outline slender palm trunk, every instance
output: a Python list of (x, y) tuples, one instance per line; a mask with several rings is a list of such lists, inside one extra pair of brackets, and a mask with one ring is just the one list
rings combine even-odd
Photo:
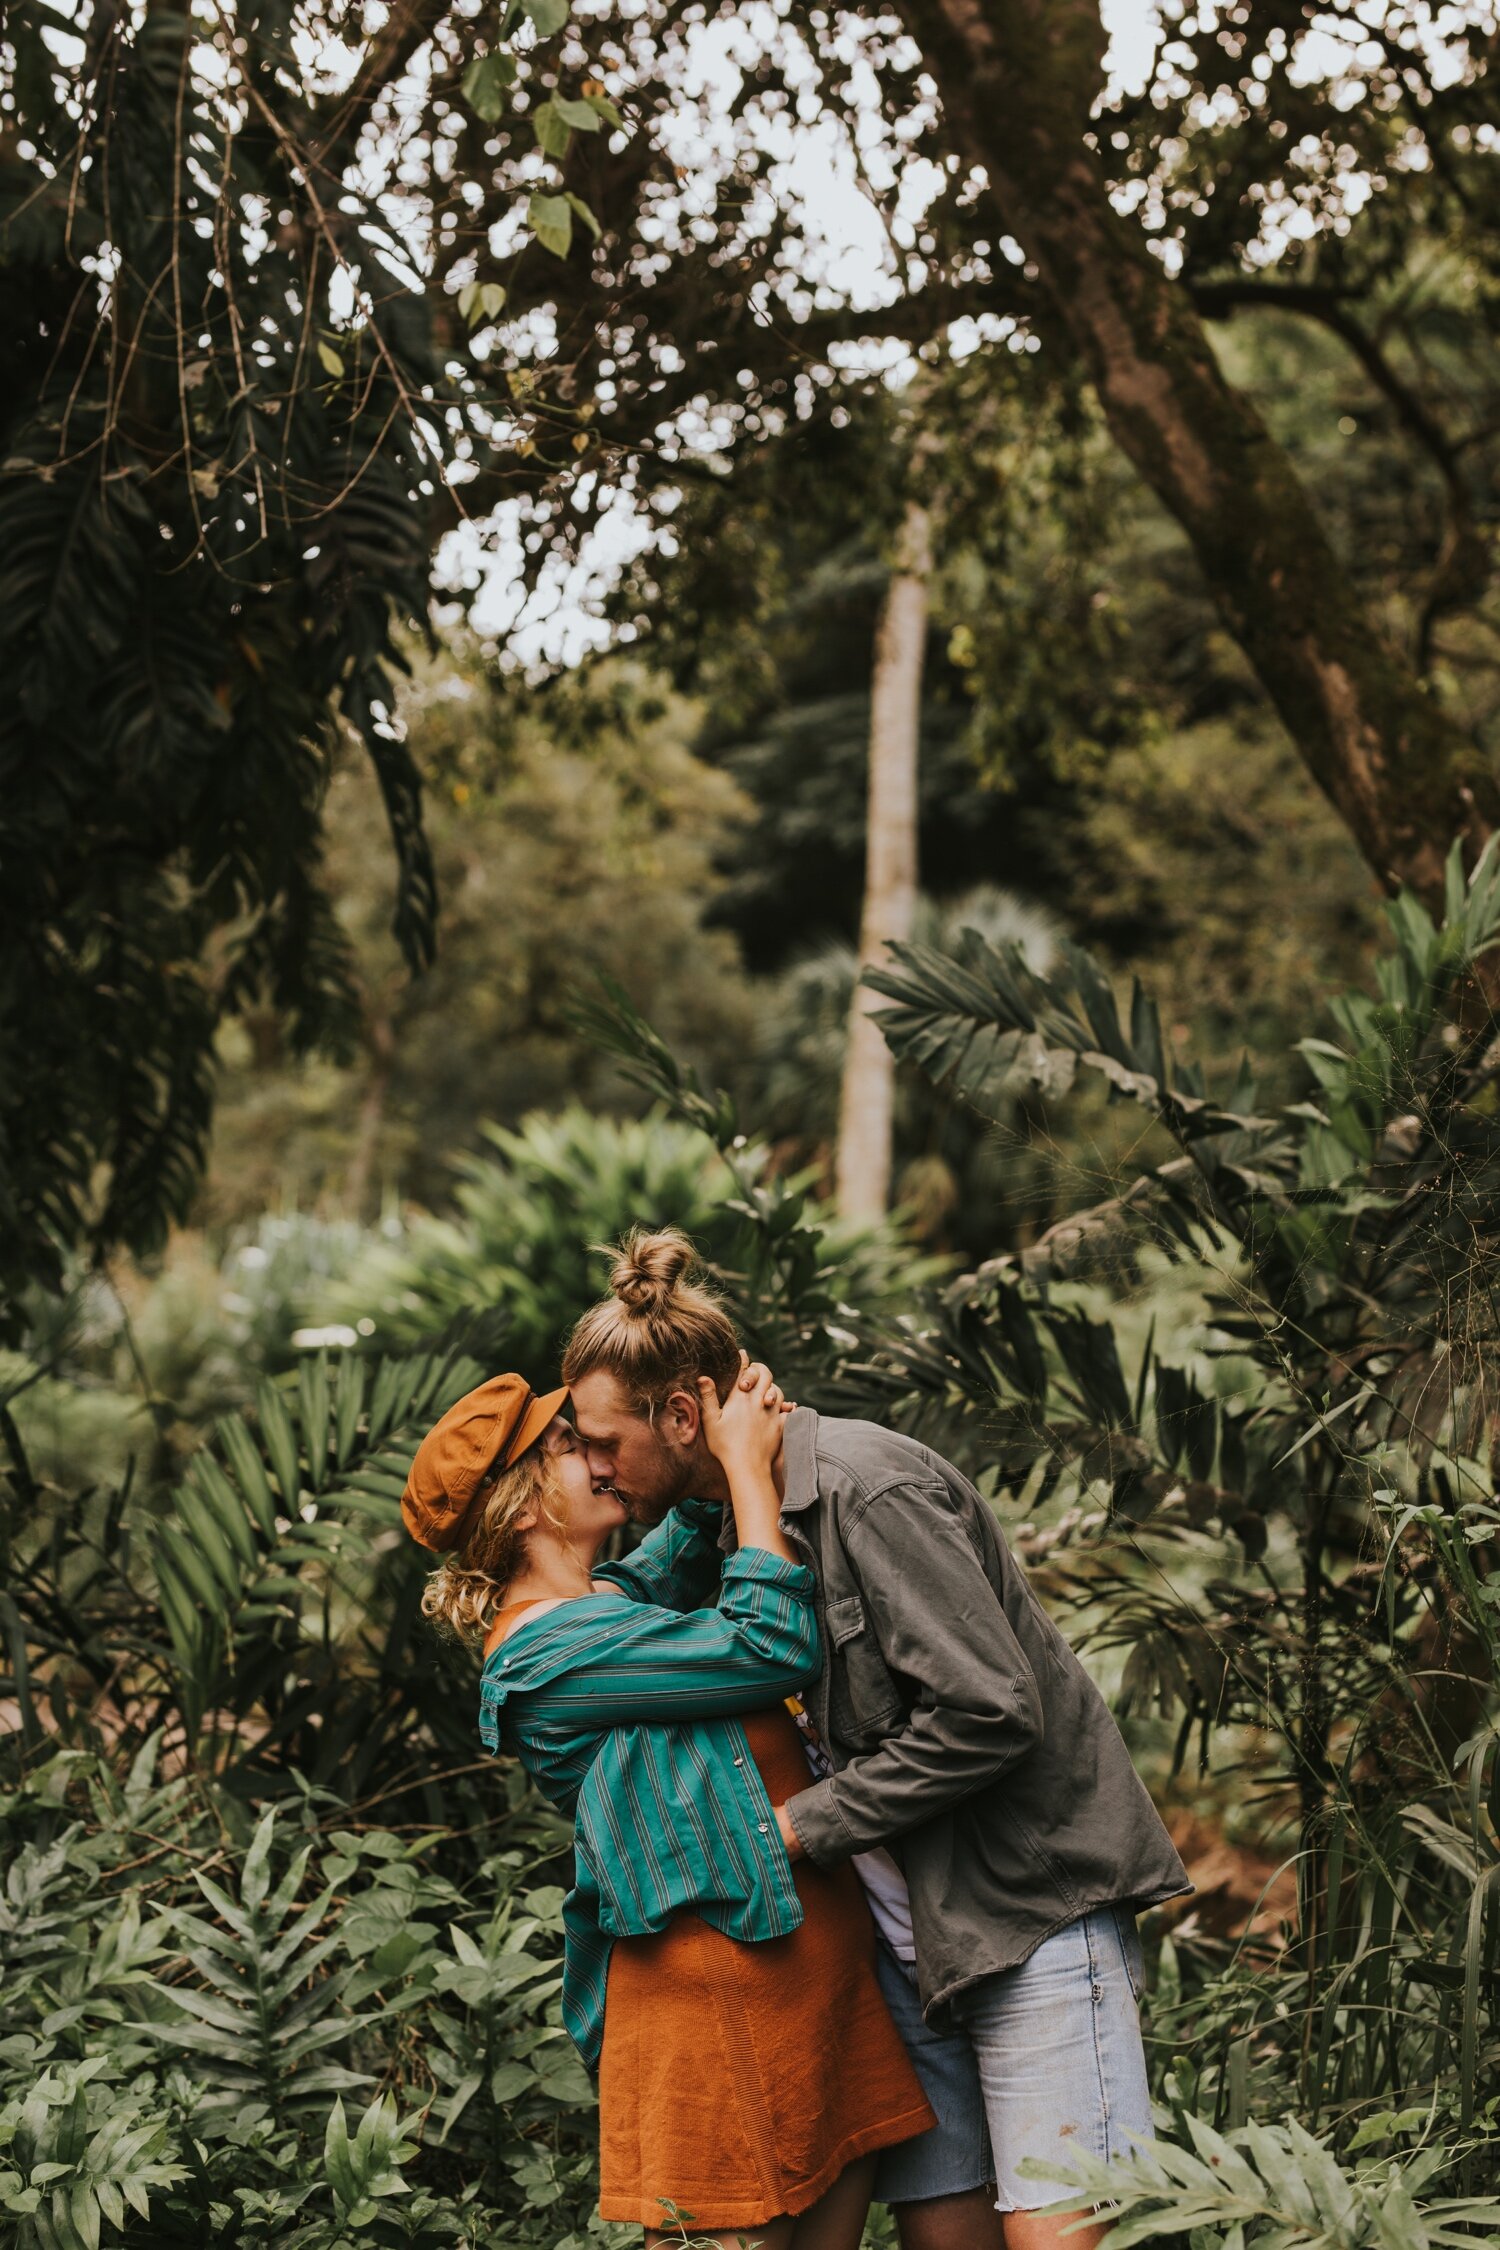
[[(884, 960), (888, 943), (910, 938), (916, 902), (918, 777), (920, 706), (927, 623), (930, 541), (927, 511), (912, 501), (903, 520), (894, 567), (877, 628), (872, 686), (865, 888), (860, 933), (861, 970)], [(855, 1222), (874, 1222), (885, 1214), (890, 1194), (895, 1061), (869, 1011), (871, 994), (855, 990), (842, 1088), (836, 1172), (840, 1216)]]

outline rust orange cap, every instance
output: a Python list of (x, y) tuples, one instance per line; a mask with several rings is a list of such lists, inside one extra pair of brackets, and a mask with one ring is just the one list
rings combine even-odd
[(434, 1552), (447, 1552), (458, 1546), (467, 1530), (480, 1485), (494, 1466), (510, 1467), (536, 1442), (570, 1395), (566, 1387), (538, 1396), (521, 1375), (508, 1373), (489, 1379), (451, 1406), (422, 1441), (414, 1457), (402, 1498), (402, 1516), (413, 1538)]

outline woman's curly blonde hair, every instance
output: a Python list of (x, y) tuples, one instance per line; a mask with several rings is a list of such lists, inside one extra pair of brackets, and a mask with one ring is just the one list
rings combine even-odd
[(565, 1529), (557, 1511), (558, 1483), (553, 1457), (539, 1441), (510, 1468), (491, 1471), (480, 1487), (485, 1495), (461, 1547), (448, 1554), (429, 1578), (422, 1597), (421, 1610), (439, 1629), (466, 1643), (482, 1643), (522, 1559), (532, 1523), (523, 1521), (535, 1505), (538, 1516), (560, 1535)]

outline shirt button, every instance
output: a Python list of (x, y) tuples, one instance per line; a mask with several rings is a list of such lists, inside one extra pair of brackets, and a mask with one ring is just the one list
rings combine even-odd
[(732, 1761), (737, 1768), (743, 1766), (744, 1758), (740, 1755), (736, 1755)]
[(763, 1834), (768, 1833), (768, 1824), (763, 1822), (759, 1824), (759, 1832)]

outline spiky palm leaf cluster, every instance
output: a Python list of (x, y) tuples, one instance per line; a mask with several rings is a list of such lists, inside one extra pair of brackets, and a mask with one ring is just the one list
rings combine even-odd
[[(1367, 1492), (1369, 1465), (1390, 1460), (1390, 1475), (1446, 1475), (1457, 1499), (1481, 1492), (1466, 1470), (1496, 1431), (1495, 1326), (1487, 1275), (1500, 1232), (1500, 1139), (1494, 1120), (1499, 1053), (1486, 1009), (1467, 1030), (1453, 1014), (1455, 996), (1477, 959), (1500, 941), (1500, 854), (1489, 848), (1467, 881), (1456, 849), (1449, 863), (1447, 913), (1441, 927), (1406, 893), (1390, 907), (1393, 949), (1379, 965), (1380, 998), (1348, 993), (1331, 1006), (1337, 1037), (1299, 1043), (1311, 1085), (1305, 1098), (1263, 1110), (1249, 1066), (1223, 1099), (1212, 1096), (1197, 1066), (1171, 1058), (1153, 1002), (1137, 984), (1127, 1021), (1093, 958), (1067, 947), (1058, 973), (1038, 975), (1018, 949), (967, 932), (953, 954), (900, 946), (896, 966), (868, 978), (893, 1004), (879, 1018), (893, 1049), (982, 1109), (1024, 1086), (1055, 1102), (1083, 1075), (1101, 1076), (1117, 1099), (1140, 1105), (1177, 1148), (1107, 1202), (1072, 1214), (1026, 1251), (996, 1257), (956, 1285), (932, 1334), (878, 1355), (870, 1374), (900, 1396), (955, 1390), (970, 1412), (1014, 1433), (1020, 1479), (1044, 1453), (1056, 1472), (1082, 1459), (1117, 1511), (1143, 1521), (1189, 1473), (1235, 1521), (1281, 1509), (1323, 1477), (1330, 1501)], [(1149, 1346), (1134, 1371), (1123, 1364), (1112, 1322), (1090, 1318), (1060, 1285), (1096, 1274), (1122, 1279), (1144, 1240), (1171, 1257), (1206, 1258), (1218, 1277), (1217, 1332), (1256, 1373), (1245, 1400), (1208, 1398), (1186, 1370), (1163, 1367)], [(1071, 1443), (1047, 1423), (1053, 1404), (1070, 1397), (1078, 1415)]]
[(439, 1801), (430, 1752), (458, 1767), (472, 1761), (472, 1727), (453, 1695), (453, 1672), (419, 1613), (425, 1558), (402, 1531), (399, 1500), (415, 1443), (446, 1406), (481, 1379), (484, 1367), (459, 1349), (405, 1357), (305, 1356), (292, 1377), (261, 1383), (254, 1412), (223, 1417), (164, 1510), (142, 1522), (126, 1494), (58, 1496), (0, 1481), (0, 1516), (9, 1585), (3, 1604), (23, 1731), (30, 1743), (74, 1723), (80, 1706), (107, 1730), (140, 1736), (167, 1726), (186, 1754), (243, 1792), (270, 1787), (289, 1767), (352, 1798), (400, 1774), (422, 1739), (411, 1781), (430, 1805)]
[[(556, 2019), (562, 1892), (550, 1879), (567, 1834), (514, 1765), (479, 1753), (471, 1662), (445, 1654), (418, 1613), (427, 1560), (400, 1529), (399, 1494), (417, 1437), (481, 1369), (454, 1350), (402, 1359), (311, 1359), (219, 1426), (164, 1513), (123, 1494), (67, 1498), (0, 1480), (0, 1528), (8, 1568), (0, 1618), (21, 1725), (7, 1739), (7, 1788), (0, 1796), (0, 1955), (10, 2035), (0, 2056), (0, 2210), (18, 2250), (99, 2250), (144, 2218), (154, 2241), (378, 2250), (491, 2238), (544, 2206), (582, 2226), (592, 2194), (592, 2092)], [(425, 2137), (424, 2185), (408, 2177)]]
[[(593, 2093), (555, 2017), (563, 1897), (525, 1841), (528, 1823), (496, 1788), (468, 1836), (395, 1834), (316, 1793), (254, 1816), (193, 1773), (169, 1773), (159, 1733), (117, 1764), (78, 1745), (46, 1753), (0, 1804), (0, 1960), (6, 1980), (7, 2035), (0, 2058), (0, 2221), (14, 2250), (109, 2250), (138, 2238), (186, 2248), (212, 2240), (276, 2250), (428, 2250), (502, 2239), (549, 2240), (585, 2223), (593, 2198)], [(542, 2210), (554, 2231), (538, 2235), (526, 2219)]]

